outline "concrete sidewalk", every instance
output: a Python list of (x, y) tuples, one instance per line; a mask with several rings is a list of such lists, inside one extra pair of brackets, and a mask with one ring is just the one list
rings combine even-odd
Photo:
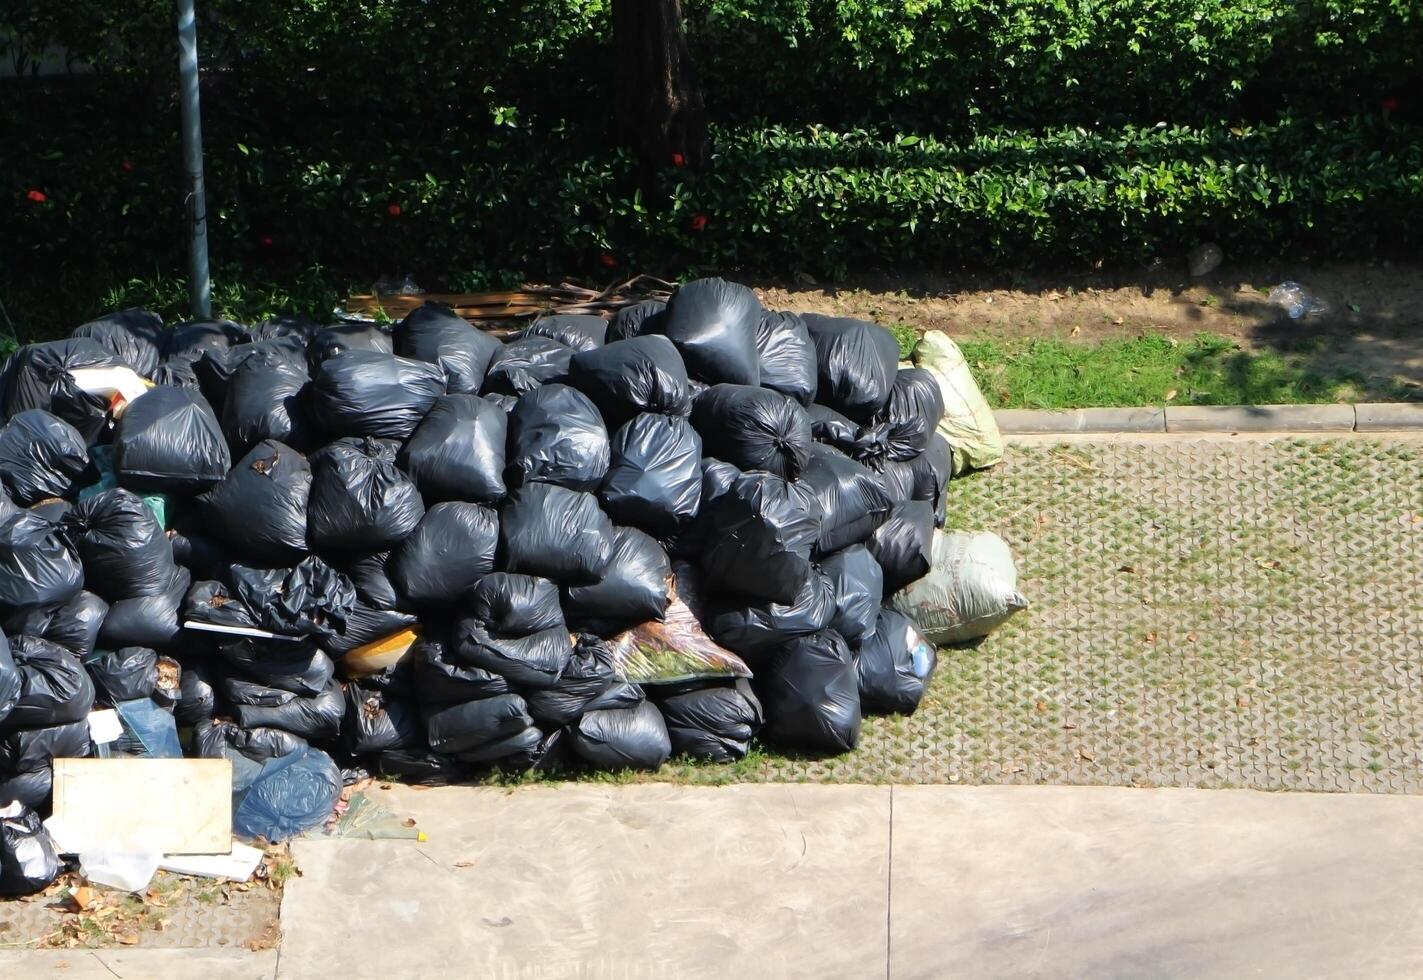
[(287, 887), (280, 954), (122, 951), (0, 954), (0, 975), (20, 977), (292, 977), (891, 977), (1417, 977), (1423, 971), (1423, 797), (1077, 787), (1008, 787), (751, 785), (721, 788), (568, 785), (507, 790), (468, 788), (387, 791), (385, 804), (414, 815), (430, 841), (312, 842), (295, 846), (303, 876)]

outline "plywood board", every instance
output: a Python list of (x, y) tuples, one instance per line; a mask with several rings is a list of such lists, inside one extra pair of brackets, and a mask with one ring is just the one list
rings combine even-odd
[(232, 763), (225, 759), (110, 759), (54, 759), (54, 814), (64, 828), (64, 847), (77, 853), (98, 852), (181, 854), (227, 854), (231, 848)]

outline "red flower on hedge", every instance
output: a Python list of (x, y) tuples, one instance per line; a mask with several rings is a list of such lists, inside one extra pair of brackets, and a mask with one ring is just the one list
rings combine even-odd
[(400, 217), (403, 212), (402, 206), (396, 203), (392, 203), (387, 206), (387, 213), (393, 217)]
[(600, 256), (599, 260), (602, 265), (608, 269), (612, 269), (618, 267), (618, 261), (615, 256), (607, 252), (603, 252)]
[(674, 167), (680, 168), (685, 166), (685, 156), (679, 152), (674, 152), (671, 157)]
[(700, 232), (704, 230), (708, 222), (708, 218), (706, 214), (702, 213), (697, 213), (690, 218), (689, 225), (690, 229), (694, 232)]
[(1400, 104), (1398, 98), (1389, 96), (1381, 100), (1380, 106), (1384, 112), (1393, 112), (1397, 110)]
[(36, 203), (43, 203), (47, 201), (47, 196), (41, 190), (35, 189), (28, 189), (26, 196), (29, 201)]
[(274, 243), (274, 238), (270, 235), (263, 235), (260, 240), (261, 244), (268, 247), (272, 246)]
[(121, 169), (125, 172), (133, 172), (135, 168), (135, 164), (132, 160), (126, 159), (121, 162)]

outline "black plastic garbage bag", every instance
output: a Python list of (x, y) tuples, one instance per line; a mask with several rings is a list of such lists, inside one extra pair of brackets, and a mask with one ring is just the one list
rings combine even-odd
[(398, 447), (390, 441), (369, 439), (339, 439), (309, 457), (312, 479), (307, 515), (308, 540), (315, 549), (338, 553), (369, 553), (390, 549), (405, 539), (418, 525), (425, 513), (424, 503), (416, 486), (394, 463)]
[(645, 413), (636, 416), (616, 431), (611, 442), (611, 464), (597, 495), (603, 508), (614, 520), (660, 536), (671, 535), (697, 515), (702, 499), (702, 440), (689, 420), (683, 417)]
[(410, 649), (411, 676), (416, 695), (422, 704), (446, 704), (477, 700), (510, 693), (509, 681), (502, 674), (465, 664), (451, 654), (444, 636), (434, 636), (427, 630)]
[(504, 694), (476, 701), (438, 707), (426, 712), (426, 731), (429, 747), (437, 753), (460, 753), (515, 734), (534, 725), (523, 698), (515, 694)]
[(727, 383), (753, 386), (760, 384), (757, 329), (764, 309), (750, 288), (715, 278), (704, 278), (683, 284), (669, 299), (662, 331), (678, 348), (691, 376), (710, 384)]
[(274, 842), (284, 840), (323, 824), (331, 815), (343, 789), (340, 771), (330, 756), (292, 734), (268, 728), (249, 729), (228, 722), (199, 724), (193, 737), (202, 758), (228, 758), (233, 768), (232, 822), (235, 835), (248, 838), (263, 837)]
[(193, 390), (158, 385), (130, 404), (116, 427), (113, 442), (114, 467), (119, 484), (134, 491), (176, 494), (202, 492), (219, 482), (228, 471), (231, 461), (227, 444), (216, 419), (206, 400)]
[(49, 804), (52, 785), (52, 762), (54, 758), (81, 758), (89, 756), (91, 751), (90, 730), (86, 720), (44, 728), (22, 729), (0, 733), (0, 806), (16, 800), (34, 808), (42, 808)]
[(430, 508), (416, 528), (393, 553), (389, 566), (391, 578), (403, 596), (416, 607), (451, 603), (494, 569), (499, 537), (499, 519), (495, 511), (474, 503), (442, 502)]
[(505, 570), (549, 578), (562, 585), (592, 584), (603, 576), (610, 561), (613, 541), (613, 526), (593, 495), (543, 483), (532, 483), (514, 492), (501, 510), (500, 547)]
[(3, 725), (6, 718), (17, 702), (23, 686), (20, 671), (11, 653), (10, 646), (3, 633), (0, 633), (0, 725)]
[(552, 483), (573, 490), (591, 491), (598, 488), (610, 465), (610, 445), (607, 427), (597, 409), (587, 396), (567, 385), (547, 384), (522, 396), (508, 416), (506, 480), (511, 487), (533, 482)]
[(298, 315), (283, 315), (268, 319), (247, 328), (255, 343), (277, 339), (300, 341), (304, 346), (309, 343), (321, 329), (321, 325), (309, 317)]
[(727, 491), (703, 506), (706, 530), (705, 546), (698, 557), (711, 587), (781, 603), (793, 604), (811, 573), (810, 555), (819, 536), (820, 516), (818, 504), (811, 492), (770, 474), (752, 473), (740, 476)]
[(841, 412), (853, 420), (867, 423), (888, 402), (897, 371), (898, 343), (890, 332), (877, 324), (853, 319), (806, 314), (804, 320), (816, 348), (818, 372), (817, 400)]
[(184, 599), (191, 585), (190, 572), (178, 565), (165, 591), (155, 595), (124, 599), (113, 602), (100, 630), (99, 643), (103, 648), (114, 649), (130, 646), (142, 646), (164, 651), (172, 647), (177, 640), (181, 631), (180, 614)]
[(185, 595), (182, 614), (184, 619), (202, 623), (249, 629), (258, 628), (257, 617), (237, 598), (235, 590), (230, 588), (222, 581), (209, 580), (196, 582)]
[(587, 706), (620, 681), (610, 650), (603, 641), (585, 633), (577, 637), (572, 655), (557, 682), (553, 686), (528, 691), (525, 696), (529, 712), (537, 724), (549, 729), (559, 728), (572, 723), (583, 713)]
[(220, 644), (218, 648), (219, 657), (224, 664), (239, 675), (267, 686), (305, 697), (313, 697), (325, 690), (335, 674), (335, 665), (323, 650), (311, 643), (244, 638), (234, 642)]
[(123, 488), (113, 488), (79, 501), (64, 518), (62, 526), (75, 548), (84, 567), (86, 587), (110, 602), (138, 597), (159, 595), (168, 589), (177, 570), (171, 543), (150, 507), (137, 495)]
[(347, 351), (360, 351), (390, 355), (396, 353), (392, 334), (375, 323), (347, 323), (330, 325), (322, 328), (313, 335), (307, 346), (307, 357), (313, 373), (327, 360)]
[(355, 590), (350, 580), (316, 556), (310, 556), (290, 569), (258, 569), (234, 564), (231, 575), (234, 594), (253, 615), (261, 628), (286, 636), (310, 636), (321, 642), (339, 632), (347, 614), (356, 602)]
[(819, 570), (814, 568), (793, 602), (786, 604), (724, 596), (708, 600), (703, 622), (709, 635), (719, 644), (746, 658), (757, 658), (769, 653), (793, 638), (812, 634), (827, 628), (834, 616), (836, 608), (833, 582)]
[(171, 358), (165, 358), (154, 370), (150, 379), (155, 385), (182, 388), (201, 392), (201, 383), (197, 373), (196, 364), (200, 358), (196, 355), (179, 355)]
[(69, 372), (75, 368), (107, 367), (121, 364), (121, 360), (88, 337), (26, 345), (11, 355), (0, 372), (0, 421), (7, 421), (19, 413), (31, 409), (46, 410), (73, 425), (88, 445), (93, 445), (107, 429), (108, 400), (80, 390)]
[(615, 771), (626, 769), (655, 771), (670, 758), (672, 748), (668, 731), (660, 711), (652, 702), (644, 700), (635, 706), (586, 711), (573, 730), (573, 747), (578, 756), (596, 769)]
[(77, 327), (70, 335), (74, 338), (86, 338), (92, 340), (143, 377), (150, 377), (160, 362), (164, 328), (159, 314), (135, 307), (113, 312)]
[(505, 496), (504, 468), (507, 437), (507, 413), (496, 405), (473, 394), (451, 394), (439, 398), (401, 450), (398, 462), (420, 491), (426, 502), (455, 501), (496, 504)]
[(82, 591), (64, 603), (54, 606), (22, 610), (6, 619), (3, 624), (4, 632), (9, 635), (24, 634), (42, 637), (83, 658), (93, 652), (103, 622), (109, 611), (109, 604), (92, 592)]
[(881, 482), (894, 505), (898, 505), (913, 500), (916, 482), (913, 462), (903, 462), (890, 460), (883, 463), (879, 473)]
[(20, 506), (29, 506), (47, 498), (72, 496), (91, 465), (84, 439), (72, 425), (44, 410), (33, 409), (15, 414), (0, 432), (0, 476), (7, 492)]
[(807, 463), (813, 439), (809, 416), (798, 402), (770, 389), (718, 383), (697, 399), (691, 419), (702, 438), (705, 453), (745, 470), (760, 470), (791, 480), (796, 479)]
[(877, 470), (886, 464), (889, 454), (888, 438), (889, 432), (888, 427), (882, 424), (860, 425), (827, 406), (816, 404), (809, 407), (813, 436), (817, 442), (831, 446), (858, 462)]
[(502, 345), (492, 358), (480, 393), (484, 395), (499, 394), (520, 396), (547, 383), (563, 381), (567, 376), (574, 349), (549, 338), (531, 336)]
[(746, 757), (750, 743), (764, 722), (761, 705), (748, 682), (741, 678), (732, 684), (698, 688), (661, 699), (659, 705), (670, 739), (673, 754), (718, 762), (733, 762)]
[(641, 623), (662, 620), (669, 601), (672, 584), (671, 566), (667, 554), (656, 540), (636, 528), (620, 527), (615, 529), (611, 561), (601, 580), (593, 585), (573, 586), (564, 589), (562, 602), (565, 618), (573, 628), (603, 636), (613, 636)]
[(926, 501), (912, 501), (896, 504), (889, 519), (876, 531), (866, 546), (884, 571), (884, 592), (887, 597), (927, 574), (932, 566), (932, 538), (934, 527), (934, 516), (931, 504)]
[(880, 612), (875, 633), (859, 647), (857, 658), (857, 673), (861, 704), (864, 711), (912, 714), (918, 706), (937, 662), (936, 651), (910, 619), (895, 610), (884, 609)]
[(817, 548), (819, 553), (828, 554), (865, 541), (889, 516), (893, 504), (880, 479), (876, 474), (832, 447), (818, 444), (812, 448), (809, 461), (801, 475), (800, 484), (813, 492), (819, 504), (822, 516)]
[(342, 739), (348, 750), (356, 755), (401, 749), (416, 749), (424, 747), (424, 735), (417, 708), (409, 702), (389, 695), (383, 691), (367, 689), (355, 683), (347, 685), (345, 693), (347, 704), (342, 726)]
[(313, 413), (318, 423), (331, 433), (340, 436), (370, 436), (407, 439), (437, 399), (445, 393), (445, 376), (439, 367), (428, 363), (374, 352), (352, 350), (324, 360), (314, 375), (310, 390)]
[(71, 504), (67, 501), (57, 498), (52, 498), (36, 504), (27, 509), (31, 512), (56, 524), (60, 523), (71, 508)]
[(886, 404), (876, 415), (875, 422), (886, 426), (888, 431), (889, 458), (902, 461), (912, 460), (926, 450), (944, 411), (943, 397), (938, 378), (932, 371), (920, 368), (905, 368), (897, 371)]
[(760, 385), (777, 391), (807, 406), (813, 402), (817, 392), (818, 374), (816, 350), (804, 321), (796, 313), (765, 311), (757, 324), (757, 345), (760, 362)]
[[(223, 417), (229, 390), (235, 376), (248, 359), (265, 358), (274, 363), (291, 362), (302, 375), (306, 376), (303, 346), (299, 338), (287, 338), (280, 340), (248, 343), (233, 347), (179, 355), (184, 358), (197, 358), (191, 362), (202, 393), (219, 419)], [(249, 394), (260, 393), (260, 384), (249, 383)]]
[(455, 753), (458, 759), (482, 769), (493, 767), (506, 772), (522, 771), (538, 766), (547, 749), (550, 739), (558, 739), (558, 733), (546, 733), (534, 726), (529, 726), (513, 734)]
[(502, 345), (497, 339), (473, 327), (449, 307), (431, 302), (426, 302), (407, 315), (394, 330), (395, 349), (401, 356), (438, 365), (444, 374), (448, 392), (474, 395), (480, 390), (490, 361)]
[(5, 806), (0, 806), (0, 896), (16, 896), (32, 894), (41, 891), (53, 882), (64, 869), (54, 842), (35, 810), (23, 803), (15, 802)]
[(333, 679), (318, 695), (306, 697), (255, 682), (229, 677), (223, 681), (223, 694), (233, 706), (238, 723), (244, 728), (274, 727), (312, 741), (334, 739), (339, 735), (345, 704), (340, 683)]
[(487, 391), (479, 396), (486, 402), (493, 405), (501, 410), (507, 415), (518, 402), (518, 396), (510, 394), (500, 393), (492, 393)]
[(435, 786), (463, 782), (469, 777), (470, 767), (449, 755), (418, 749), (388, 750), (377, 754), (371, 762), (371, 771), (385, 778), (397, 780), (404, 784)]
[(334, 656), (340, 656), (365, 645), (415, 627), (419, 621), (415, 615), (400, 611), (378, 609), (358, 600), (350, 607), (334, 637), (321, 640), (325, 649)]
[(304, 448), (314, 444), (315, 424), (311, 418), (308, 400), (310, 381), (304, 359), (271, 351), (259, 351), (246, 358), (236, 370), (227, 386), (222, 408), (222, 429), (235, 455), (243, 453), (262, 440), (269, 439)]
[(84, 665), (94, 686), (96, 703), (111, 707), (120, 702), (152, 697), (158, 687), (158, 658), (155, 651), (141, 647), (129, 647), (114, 651), (100, 651), (84, 660)]
[(195, 579), (223, 579), (228, 576), (232, 562), (226, 545), (209, 536), (197, 532), (190, 521), (184, 520), (184, 530), (174, 528), (167, 532), (173, 548), (175, 561), (191, 571)]
[(945, 522), (947, 498), (946, 489), (953, 475), (953, 451), (951, 445), (937, 432), (930, 437), (928, 446), (920, 456), (910, 462), (914, 479), (911, 495), (915, 499), (929, 501), (933, 510), (936, 526), (942, 527)]
[(679, 528), (675, 534), (664, 539), (669, 555), (675, 559), (694, 562), (699, 560), (711, 528), (707, 516), (711, 504), (723, 494), (727, 492), (742, 475), (741, 471), (735, 466), (710, 457), (703, 457), (701, 461), (702, 486), (697, 516)]
[(502, 635), (521, 636), (556, 628), (564, 628), (565, 623), (558, 587), (548, 579), (527, 575), (500, 572), (486, 575), (469, 593), (468, 614), (483, 623), (486, 628)]
[(861, 709), (854, 658), (845, 640), (832, 629), (792, 640), (775, 653), (767, 667), (757, 673), (756, 690), (764, 708), (766, 721), (762, 734), (770, 740), (815, 751), (836, 754), (852, 750), (858, 741), (861, 721)]
[(27, 511), (19, 511), (0, 522), (0, 613), (8, 615), (21, 610), (54, 606), (67, 602), (79, 592), (84, 582), (83, 568), (77, 555), (56, 525), (38, 514)]
[(519, 339), (536, 336), (553, 340), (576, 351), (591, 351), (607, 343), (608, 321), (601, 316), (589, 314), (554, 314), (543, 317), (521, 332)]
[(835, 614), (829, 624), (830, 628), (841, 634), (853, 648), (874, 635), (878, 620), (878, 614), (885, 597), (883, 571), (868, 549), (861, 545), (855, 545), (822, 559), (821, 569), (831, 582), (835, 598)]
[(566, 628), (557, 627), (521, 636), (508, 636), (492, 632), (481, 621), (465, 617), (456, 624), (452, 638), (452, 653), (460, 662), (500, 674), (516, 685), (531, 688), (544, 688), (555, 684), (572, 656), (572, 641)]
[(645, 300), (619, 309), (608, 328), (606, 338), (608, 343), (644, 335), (661, 333), (665, 322), (666, 302), (659, 300)]
[(610, 429), (615, 429), (640, 412), (647, 412), (671, 415), (687, 415), (690, 409), (690, 396), (687, 372), (677, 348), (665, 337), (650, 335), (617, 342), (576, 354), (571, 360), (567, 383), (586, 394), (598, 408)]
[(339, 564), (339, 570), (351, 580), (356, 590), (358, 600), (374, 609), (395, 610), (401, 607), (403, 600), (390, 576), (388, 565), (393, 552), (377, 552)]
[(174, 705), (174, 718), (180, 726), (193, 726), (213, 718), (217, 710), (215, 682), (206, 665), (187, 664), (183, 666), (180, 678), (179, 696)]
[(275, 440), (265, 440), (256, 444), (231, 470), (223, 481), (197, 501), (206, 528), (240, 556), (257, 562), (284, 565), (300, 561), (307, 552), (307, 511), (312, 482), (311, 468), (305, 457), (285, 444)]
[(164, 332), (163, 353), (165, 357), (184, 353), (220, 350), (249, 343), (253, 340), (246, 328), (232, 321), (223, 319), (209, 319), (180, 322)]
[(62, 647), (41, 638), (23, 635), (10, 638), (10, 653), (20, 677), (20, 690), (13, 706), (0, 724), (0, 729), (41, 728), (67, 724), (84, 719), (93, 706), (95, 695), (93, 683), (78, 657)]

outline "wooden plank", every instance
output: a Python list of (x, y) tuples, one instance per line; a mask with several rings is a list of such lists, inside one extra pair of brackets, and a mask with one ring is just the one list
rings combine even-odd
[(64, 846), (76, 852), (191, 854), (229, 853), (232, 846), (232, 765), (227, 759), (134, 759), (114, 758), (106, 759), (54, 759), (53, 811), (63, 828)]

